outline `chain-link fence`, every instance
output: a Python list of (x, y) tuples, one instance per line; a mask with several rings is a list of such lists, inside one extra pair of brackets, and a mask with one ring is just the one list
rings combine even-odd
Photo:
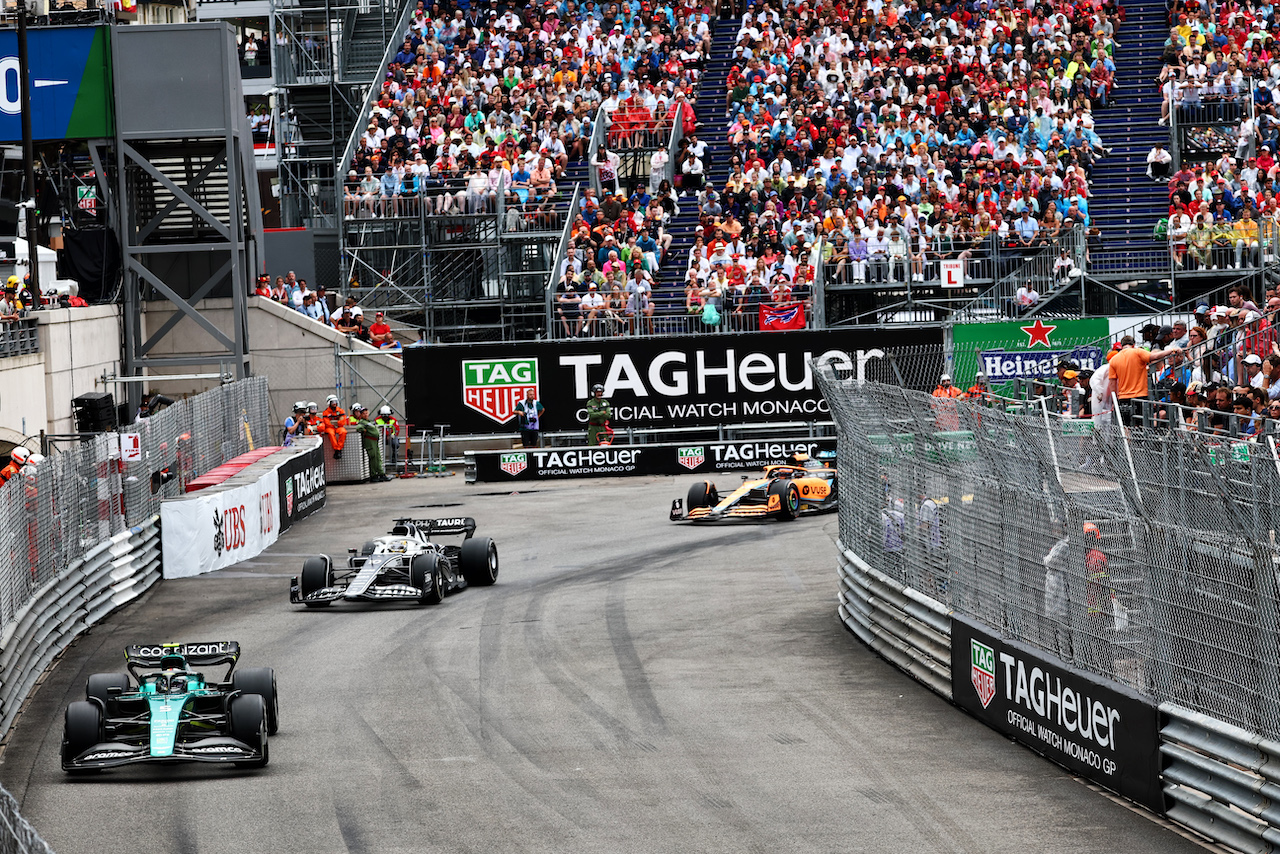
[(268, 428), (269, 412), (268, 385), (265, 377), (250, 377), (177, 402), (152, 415), (120, 430), (140, 434), (141, 459), (122, 464), (125, 524), (132, 525), (159, 512), (161, 500), (181, 495), (190, 480), (253, 448), (280, 443)]
[(998, 631), (1156, 699), (1179, 704), (1271, 738), (1280, 737), (1280, 609), (1277, 594), (1280, 464), (1274, 442), (1234, 442), (1225, 437), (1135, 428), (1130, 434), (1086, 420), (1063, 418), (1048, 404), (1015, 412), (835, 375), (825, 368), (817, 373), (838, 428), (841, 481), (840, 532), (844, 546), (879, 570)]

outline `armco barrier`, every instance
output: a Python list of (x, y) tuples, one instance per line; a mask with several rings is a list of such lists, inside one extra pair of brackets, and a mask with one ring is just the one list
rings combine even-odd
[(1169, 804), (1166, 816), (1228, 846), (1244, 852), (1272, 852), (1280, 845), (1280, 744), (1169, 702), (1158, 707), (1164, 722), (1160, 734), (1164, 768), (1164, 792)]
[(52, 660), (80, 633), (147, 590), (160, 579), (159, 516), (153, 516), (142, 524), (122, 532), (97, 545), (71, 565), (66, 572), (45, 584), (19, 612), (0, 637), (0, 672), (6, 676), (0, 686), (0, 730), (8, 731), (32, 687)]
[(839, 615), (847, 627), (871, 648), (942, 696), (952, 699), (950, 617), (942, 605), (880, 573), (838, 543), (838, 570), (840, 578)]
[(783, 463), (788, 455), (799, 452), (811, 454), (835, 450), (836, 438), (816, 438), (686, 442), (682, 443), (515, 449), (508, 451), (466, 451), (466, 482), (482, 482), (585, 477), (695, 474), (712, 477), (719, 472), (758, 470), (767, 465)]

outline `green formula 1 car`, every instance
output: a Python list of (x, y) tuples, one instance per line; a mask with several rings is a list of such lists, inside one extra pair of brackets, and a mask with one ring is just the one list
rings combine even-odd
[[(237, 642), (207, 642), (130, 645), (125, 652), (127, 672), (92, 674), (87, 681), (86, 700), (71, 702), (66, 709), (61, 765), (68, 772), (92, 770), (134, 763), (190, 761), (232, 763), (240, 767), (262, 768), (269, 761), (268, 735), (278, 731), (278, 705), (274, 672), (269, 668), (234, 669), (241, 653)], [(199, 668), (225, 668), (221, 681), (209, 679)]]

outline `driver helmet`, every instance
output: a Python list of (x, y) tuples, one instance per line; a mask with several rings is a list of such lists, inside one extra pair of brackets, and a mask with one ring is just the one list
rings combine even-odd
[(305, 401), (298, 401), (293, 404), (293, 412), (299, 412), (307, 410), (307, 405)]
[(336, 395), (332, 394), (326, 397), (326, 403), (330, 405), (335, 405), (339, 403), (339, 399)]
[(13, 448), (10, 453), (11, 458), (16, 464), (20, 466), (26, 463), (31, 455), (31, 451), (24, 446), (18, 445)]
[(592, 386), (592, 394), (602, 394), (604, 391), (604, 385), (600, 383), (597, 383)]
[(379, 414), (382, 416), (390, 416), (392, 413), (392, 408), (388, 405), (384, 405), (380, 407)]
[(169, 678), (168, 693), (175, 694), (186, 693), (188, 684), (188, 678), (186, 675), (178, 674)]
[(157, 674), (154, 679), (154, 689), (157, 694), (162, 694), (168, 692), (169, 681), (168, 677), (163, 674)]
[(788, 456), (786, 462), (790, 465), (800, 467), (804, 467), (810, 458), (807, 453), (799, 452), (794, 452)]

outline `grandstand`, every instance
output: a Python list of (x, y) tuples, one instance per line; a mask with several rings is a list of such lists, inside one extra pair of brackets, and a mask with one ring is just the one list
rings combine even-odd
[[(1220, 159), (1258, 153), (1259, 141), (1277, 142), (1269, 103), (1255, 110), (1254, 81), (1240, 69), (1199, 75), (1194, 21), (1183, 24), (1180, 49), (1169, 51), (1168, 10), (1158, 0), (1036, 5), (999, 0), (935, 9), (877, 2), (830, 11), (831, 19), (768, 0), (737, 9), (637, 5), (405, 7), (391, 33), (340, 162), (341, 275), (358, 299), (426, 328), (428, 339), (457, 341), (754, 329), (760, 305), (802, 305), (805, 326), (967, 321), (1022, 317), (1157, 312), (1238, 280), (1262, 293), (1272, 220), (1256, 205), (1264, 180)], [(1195, 193), (1226, 179), (1233, 225), (1216, 220), (1213, 259), (1186, 245), (1195, 221), (1174, 209), (1187, 176)], [(1241, 14), (1216, 26), (1243, 44), (1253, 20)], [(1149, 152), (1168, 150), (1170, 185), (1151, 175)], [(715, 326), (701, 322), (708, 302), (722, 318)], [(1257, 214), (1241, 225), (1246, 198)]]

